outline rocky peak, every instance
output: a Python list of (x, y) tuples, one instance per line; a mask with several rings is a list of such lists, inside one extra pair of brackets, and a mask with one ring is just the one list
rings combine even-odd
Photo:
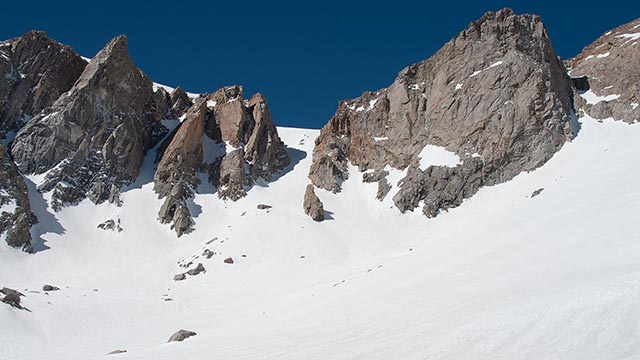
[(165, 200), (159, 214), (160, 222), (171, 223), (179, 236), (189, 231), (194, 222), (191, 218), (188, 203), (197, 191), (200, 180), (206, 178), (214, 187), (219, 197), (226, 200), (236, 201), (246, 195), (248, 188), (258, 179), (269, 181), (289, 164), (289, 158), (270, 115), (266, 99), (260, 94), (256, 94), (248, 101), (243, 98), (243, 87), (236, 85), (222, 88), (212, 93), (199, 98), (186, 114), (185, 118), (173, 135), (167, 141), (166, 149), (162, 155), (154, 179), (156, 192)]
[[(534, 169), (548, 160), (573, 134), (570, 124), (570, 112), (572, 108), (572, 87), (563, 64), (556, 55), (540, 17), (533, 15), (516, 15), (509, 8), (496, 12), (489, 12), (471, 24), (429, 59), (403, 69), (390, 87), (374, 92), (366, 92), (359, 98), (340, 102), (338, 109), (316, 140), (309, 177), (315, 186), (336, 192), (340, 190), (342, 181), (348, 179), (348, 163), (357, 166), (360, 171), (373, 170), (379, 175), (380, 194), (386, 194), (388, 185), (383, 171), (393, 169), (404, 170), (412, 166), (417, 171), (409, 171), (401, 184), (394, 184), (396, 205), (403, 211), (411, 210), (428, 197), (431, 203), (424, 206), (425, 213), (435, 215), (439, 210), (458, 205), (463, 199), (472, 195), (479, 187), (509, 180), (520, 172)], [(419, 160), (429, 162), (429, 154), (421, 154), (427, 145), (443, 148), (462, 159), (456, 171), (436, 171), (419, 168)], [(462, 184), (445, 192), (433, 184), (446, 181)]]
[(30, 119), (52, 104), (63, 93), (69, 90), (78, 78), (86, 65), (86, 61), (76, 54), (71, 47), (59, 43), (47, 37), (43, 31), (31, 31), (19, 37), (0, 44), (0, 138), (4, 138), (9, 132), (15, 132)]
[(607, 32), (591, 44), (584, 48), (580, 54), (574, 58), (567, 61), (570, 73), (579, 88), (581, 96), (576, 98), (576, 105), (585, 110), (592, 116), (599, 119), (612, 117), (617, 120), (629, 122), (640, 121), (640, 65), (640, 18)]
[(128, 53), (126, 37), (118, 36), (107, 44), (91, 61), (71, 89), (65, 93), (46, 111), (33, 119), (17, 134), (12, 147), (12, 154), (20, 170), (26, 174), (49, 172), (44, 183), (40, 184), (39, 189), (43, 191), (53, 191), (52, 200), (55, 209), (67, 203), (75, 203), (87, 197), (97, 204), (106, 200), (119, 203), (119, 187), (133, 182), (138, 174), (145, 152), (157, 142), (166, 131), (157, 118), (152, 117), (153, 97), (152, 81), (135, 66)]
[(176, 118), (184, 114), (187, 109), (192, 105), (187, 93), (181, 88), (177, 87), (171, 92), (170, 97), (171, 110), (173, 114)]

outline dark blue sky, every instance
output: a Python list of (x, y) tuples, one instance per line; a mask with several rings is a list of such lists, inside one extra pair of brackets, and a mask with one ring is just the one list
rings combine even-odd
[(136, 64), (156, 81), (173, 86), (179, 85), (191, 92), (209, 92), (229, 84), (243, 84), (246, 96), (261, 91), (267, 98), (277, 125), (320, 128), (333, 115), (339, 100), (356, 97), (366, 90), (375, 90), (388, 86), (403, 67), (429, 57), (451, 38), (486, 11), (510, 6), (518, 13), (536, 13), (541, 15), (549, 31), (557, 52), (564, 58), (572, 57), (607, 30), (640, 17), (640, 8), (635, 1), (474, 1), (441, 1), (436, 5), (429, 1), (343, 2), (326, 1), (287, 3), (271, 1), (207, 1), (136, 2), (132, 1), (80, 1), (13, 1), (2, 5), (3, 14), (0, 23), (0, 39), (12, 38), (32, 29), (45, 30), (51, 38), (72, 45), (80, 55), (91, 56), (115, 35), (126, 34), (129, 39), (129, 49)]

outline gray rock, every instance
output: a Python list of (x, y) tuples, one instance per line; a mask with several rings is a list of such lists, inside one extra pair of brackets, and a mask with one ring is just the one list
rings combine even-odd
[(186, 277), (185, 273), (182, 273), (174, 275), (173, 280), (176, 281), (182, 281), (186, 279)]
[(380, 170), (363, 174), (363, 183), (369, 183), (378, 182), (378, 189), (376, 197), (379, 200), (383, 200), (391, 189), (391, 186), (385, 177), (389, 175), (388, 171)]
[(22, 305), (21, 304), (21, 297), (25, 295), (13, 289), (7, 288), (5, 287), (0, 290), (0, 294), (1, 293), (5, 295), (0, 301), (7, 304), (19, 309), (23, 309)]
[(107, 355), (112, 355), (126, 353), (127, 351), (128, 350), (124, 350), (116, 349), (118, 350), (114, 350), (108, 353)]
[(212, 258), (215, 253), (209, 249), (205, 249), (202, 255), (206, 257), (208, 259)]
[[(591, 90), (597, 96), (619, 95), (616, 99), (604, 100), (594, 104), (589, 104), (579, 96), (575, 96), (576, 107), (582, 108), (591, 116), (597, 119), (602, 119), (612, 117), (617, 120), (628, 122), (640, 121), (640, 107), (636, 105), (640, 103), (640, 49), (637, 42), (627, 35), (638, 33), (640, 18), (607, 32), (591, 44), (585, 47), (579, 55), (567, 61), (574, 84), (579, 91)], [(581, 83), (576, 83), (576, 78), (587, 79)], [(583, 86), (585, 81), (588, 87)]]
[[(537, 15), (515, 15), (509, 8), (496, 12), (489, 12), (469, 26), (429, 59), (403, 69), (390, 87), (374, 92), (366, 92), (359, 98), (341, 102), (334, 116), (324, 127), (316, 140), (309, 177), (313, 185), (335, 192), (340, 191), (342, 182), (349, 178), (347, 163), (357, 166), (360, 171), (373, 170), (380, 173), (387, 166), (397, 169), (410, 169), (393, 201), (402, 211), (412, 210), (423, 200), (427, 201), (424, 214), (431, 216), (446, 208), (459, 205), (462, 197), (474, 195), (477, 186), (497, 184), (509, 180), (521, 172), (535, 169), (543, 164), (574, 135), (570, 121), (572, 106), (572, 85), (564, 66), (553, 49), (546, 29)], [(426, 145), (441, 146), (465, 159), (460, 169), (434, 169), (425, 174), (417, 167), (419, 154)], [(380, 182), (377, 197), (383, 199), (392, 184)], [(467, 160), (468, 154), (480, 154), (478, 160)], [(446, 179), (454, 180), (453, 185), (446, 186)]]
[(97, 225), (97, 228), (104, 230), (109, 230), (113, 231), (118, 230), (116, 231), (121, 232), (124, 230), (121, 226), (121, 222), (119, 217), (117, 220), (117, 223), (114, 219), (109, 219), (102, 223)]
[(28, 189), (23, 178), (5, 150), (4, 145), (0, 144), (0, 235), (4, 234), (5, 240), (12, 247), (20, 248), (24, 251), (29, 253), (33, 252), (32, 240), (30, 232), (31, 226), (37, 223), (37, 218), (32, 214), (28, 194)]
[(153, 118), (153, 97), (152, 81), (134, 65), (127, 51), (127, 39), (123, 36), (118, 36), (106, 45), (89, 63), (71, 89), (58, 98), (52, 106), (34, 118), (19, 131), (12, 145), (12, 154), (19, 169), (26, 174), (40, 174), (52, 169), (39, 189), (43, 191), (52, 191), (52, 208), (57, 209), (66, 204), (74, 204), (87, 197), (96, 204), (107, 201), (119, 204), (119, 190), (122, 186), (130, 184), (136, 179), (145, 154), (167, 131), (158, 119)]
[(244, 152), (242, 148), (238, 148), (225, 155), (219, 163), (212, 175), (213, 182), (217, 187), (218, 196), (222, 199), (229, 199), (233, 201), (238, 200), (246, 195), (246, 188), (249, 184), (249, 179), (246, 172), (245, 165)]
[(544, 189), (545, 188), (540, 188), (536, 190), (531, 194), (531, 198), (533, 198), (539, 195)]
[(257, 207), (257, 209), (262, 210), (271, 209), (272, 207), (272, 206), (265, 204), (258, 204)]
[(52, 105), (59, 96), (70, 89), (81, 74), (87, 63), (68, 46), (48, 38), (43, 31), (31, 31), (18, 38), (0, 43), (0, 138), (5, 138), (7, 132), (16, 131), (32, 117), (37, 115), (44, 109)]
[(224, 263), (230, 264), (234, 264), (234, 261), (232, 257), (226, 257), (228, 258), (224, 259)]
[(42, 288), (42, 290), (46, 292), (53, 291), (58, 291), (61, 289), (59, 288), (51, 285), (45, 284)]
[(180, 330), (175, 333), (169, 338), (168, 342), (180, 342), (190, 337), (198, 335), (195, 332), (187, 330)]
[(206, 271), (202, 263), (199, 263), (196, 267), (187, 271), (187, 274), (193, 276), (194, 276)]
[(308, 184), (306, 188), (304, 197), (303, 206), (305, 213), (311, 217), (315, 221), (320, 221), (324, 220), (324, 211), (323, 204), (320, 200), (315, 193), (313, 184)]

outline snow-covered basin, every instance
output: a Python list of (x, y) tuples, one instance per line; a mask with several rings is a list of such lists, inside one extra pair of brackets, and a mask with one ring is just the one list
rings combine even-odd
[[(19, 311), (0, 303), (0, 359), (102, 359), (112, 350), (125, 349), (129, 352), (105, 358), (134, 359), (629, 359), (640, 358), (640, 231), (637, 225), (640, 196), (637, 180), (640, 168), (640, 126), (582, 118), (582, 131), (544, 166), (501, 185), (484, 188), (461, 206), (428, 221), (419, 212), (402, 215), (392, 205), (391, 194), (382, 202), (375, 201), (376, 184), (362, 184), (354, 167), (340, 194), (317, 190), (330, 219), (316, 224), (302, 212), (302, 202), (316, 130), (278, 128), (294, 159), (295, 167), (267, 186), (256, 186), (238, 203), (220, 201), (215, 194), (200, 195), (195, 199), (196, 231), (177, 240), (169, 226), (157, 224), (157, 212), (162, 203), (152, 191), (152, 156), (148, 157), (139, 182), (123, 194), (124, 206), (93, 205), (88, 202), (53, 213), (34, 207), (41, 221), (34, 232), (41, 233), (49, 249), (30, 255), (0, 245), (0, 285), (24, 290), (23, 304), (31, 311)], [(208, 272), (174, 283), (173, 274), (186, 271), (176, 263), (200, 255), (205, 247), (218, 253), (211, 259), (199, 257), (192, 267), (201, 261)], [(171, 334), (180, 329), (194, 330), (199, 334), (180, 343), (165, 343)], [(124, 232), (99, 231), (95, 225), (119, 216)], [(40, 289), (46, 282), (62, 289), (45, 295)], [(261, 202), (274, 206), (268, 211), (255, 208)], [(236, 261), (231, 265), (222, 262), (229, 255)], [(530, 193), (539, 188), (545, 189), (533, 199)]]

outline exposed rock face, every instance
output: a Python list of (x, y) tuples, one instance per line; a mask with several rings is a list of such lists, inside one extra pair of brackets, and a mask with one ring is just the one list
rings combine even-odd
[[(640, 18), (607, 32), (587, 47), (576, 57), (567, 61), (571, 76), (575, 78), (586, 77), (588, 81), (588, 88), (577, 88), (583, 91), (582, 97), (576, 97), (576, 106), (585, 109), (593, 118), (601, 119), (612, 117), (617, 120), (628, 122), (640, 121), (640, 67)], [(587, 89), (590, 93), (584, 94)]]
[(44, 32), (38, 31), (31, 31), (18, 38), (0, 43), (0, 138), (4, 138), (8, 132), (18, 130), (24, 123), (50, 105), (63, 93), (69, 90), (81, 74), (87, 63), (69, 47), (48, 38)]
[(188, 203), (196, 191), (200, 181), (199, 173), (204, 174), (210, 183), (215, 186), (219, 198), (236, 201), (246, 195), (247, 188), (258, 179), (269, 181), (290, 162), (285, 146), (279, 138), (276, 128), (270, 116), (266, 101), (262, 95), (256, 94), (248, 101), (243, 99), (242, 86), (229, 86), (197, 99), (186, 114), (185, 119), (169, 140), (162, 154), (154, 180), (156, 193), (166, 198), (159, 214), (160, 222), (171, 223), (179, 236), (190, 231), (194, 223), (188, 208)]
[(324, 220), (324, 211), (323, 204), (320, 200), (315, 193), (313, 184), (308, 184), (306, 188), (304, 197), (303, 206), (305, 214), (309, 215), (312, 219), (316, 221), (320, 221)]
[(193, 224), (188, 208), (187, 199), (193, 196), (194, 189), (198, 186), (200, 182), (196, 175), (202, 165), (204, 128), (208, 110), (204, 99), (200, 99), (187, 113), (185, 119), (180, 125), (172, 138), (161, 159), (154, 177), (154, 188), (160, 197), (165, 197), (165, 201), (159, 213), (159, 218), (162, 223), (172, 223), (178, 235), (188, 232)]
[(21, 248), (26, 252), (33, 252), (30, 230), (31, 226), (37, 222), (36, 217), (31, 212), (27, 186), (23, 178), (9, 157), (3, 145), (0, 143), (0, 235), (10, 246)]
[(228, 153), (223, 157), (214, 171), (212, 177), (213, 181), (218, 187), (218, 193), (221, 198), (236, 201), (246, 195), (245, 187), (249, 185), (249, 179), (246, 174), (244, 152), (240, 147)]
[[(338, 110), (317, 138), (309, 177), (314, 185), (337, 193), (341, 188), (341, 183), (348, 178), (348, 162), (363, 171), (373, 169), (377, 180), (384, 179), (383, 170), (409, 168), (407, 177), (401, 182), (400, 191), (394, 195), (394, 203), (403, 211), (412, 210), (425, 199), (424, 212), (431, 217), (440, 210), (459, 205), (463, 198), (469, 197), (481, 186), (505, 182), (521, 172), (534, 169), (545, 163), (573, 134), (570, 122), (572, 106), (572, 85), (563, 65), (553, 49), (546, 30), (539, 17), (534, 15), (516, 15), (508, 8), (495, 13), (491, 11), (469, 26), (429, 59), (403, 69), (392, 85), (377, 92), (366, 92), (360, 98), (340, 102)], [(422, 170), (417, 167), (419, 154), (426, 145), (440, 146), (464, 159), (464, 163), (455, 168), (429, 168)], [(383, 199), (388, 191), (386, 180), (379, 182), (379, 197)], [(389, 184), (397, 189), (398, 184)]]
[(171, 92), (170, 97), (170, 101), (172, 114), (176, 117), (179, 117), (185, 113), (189, 108), (192, 104), (187, 94), (182, 88), (178, 87)]
[(454, 167), (440, 166), (430, 166), (424, 172), (416, 166), (412, 166), (408, 169), (407, 176), (399, 182), (399, 190), (393, 198), (395, 204), (401, 212), (415, 209), (421, 201), (425, 201), (423, 208), (424, 215), (430, 218), (436, 216), (441, 210), (459, 206), (463, 200), (476, 193), (482, 184), (482, 160), (469, 157), (462, 165)]
[(95, 203), (107, 201), (119, 203), (119, 188), (134, 181), (138, 174), (145, 152), (165, 134), (166, 130), (154, 115), (154, 94), (151, 80), (135, 66), (127, 51), (127, 39), (119, 35), (93, 58), (71, 90), (61, 96), (53, 106), (30, 121), (17, 135), (12, 147), (13, 158), (21, 171), (28, 174), (45, 172), (55, 167), (48, 175), (40, 190), (47, 191), (53, 190), (52, 203), (54, 209), (68, 203), (75, 203), (87, 197)]

